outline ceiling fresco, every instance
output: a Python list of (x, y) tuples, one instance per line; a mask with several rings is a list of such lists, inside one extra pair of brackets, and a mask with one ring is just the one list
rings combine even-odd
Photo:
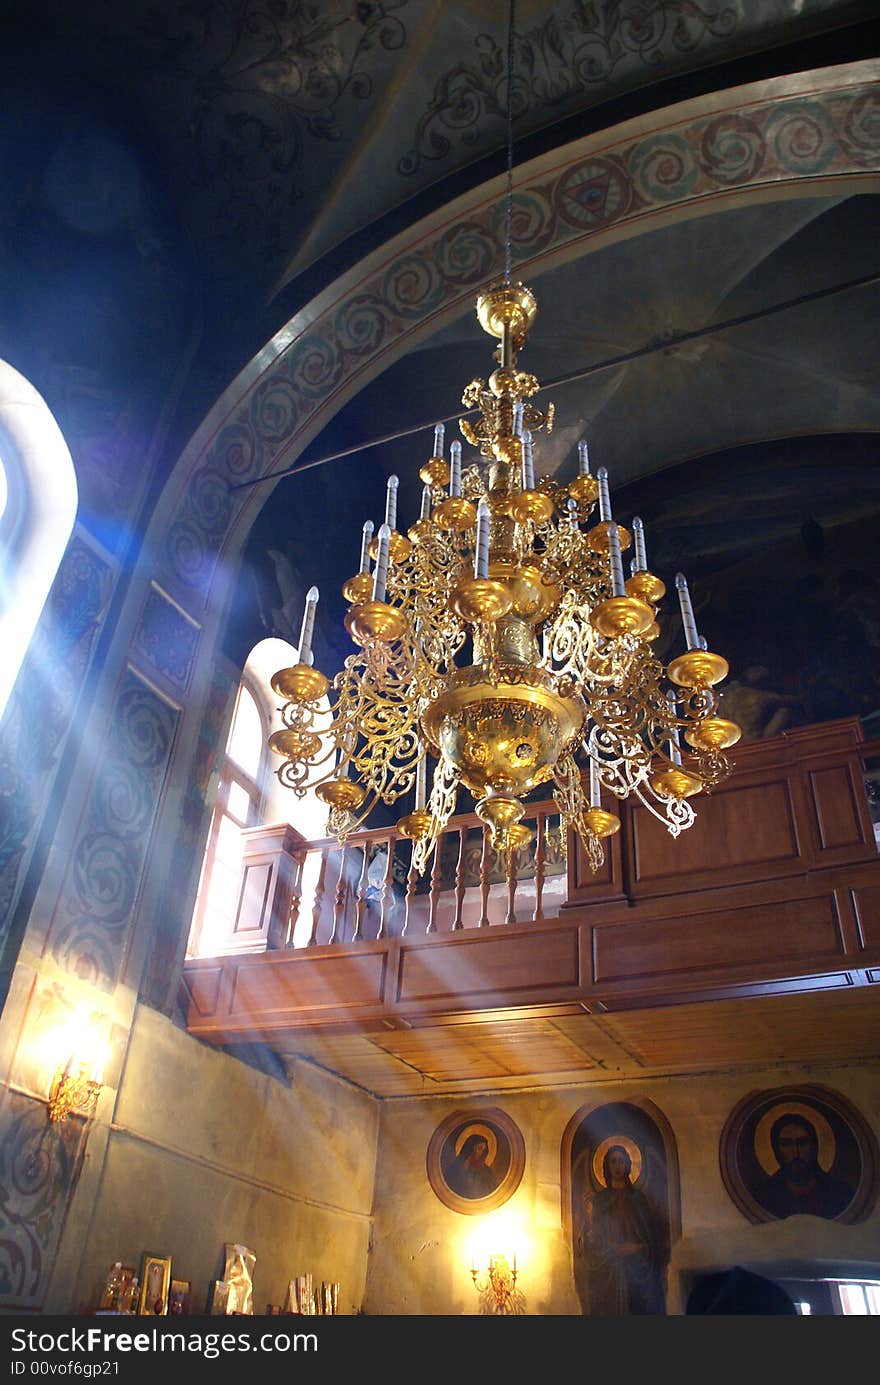
[[(555, 431), (536, 443), (536, 470), (568, 480), (576, 469), (576, 440), (587, 437), (593, 466), (607, 465), (621, 522), (641, 513), (646, 523), (650, 563), (671, 589), (675, 570), (686, 570), (712, 641), (731, 662), (726, 708), (751, 738), (842, 715), (880, 715), (880, 557), (871, 536), (880, 512), (880, 403), (874, 365), (879, 285), (880, 196), (783, 201), (694, 219), (607, 248), (537, 280), (539, 318), (520, 360), (543, 381), (577, 370), (582, 377), (545, 391), (557, 407)], [(399, 512), (407, 525), (419, 513), (418, 467), (432, 451), (432, 422), (454, 412), (464, 383), (491, 367), (491, 346), (469, 312), (367, 385), (316, 439), (299, 463), (309, 468), (278, 483), (251, 532), (228, 651), (241, 658), (254, 630), (297, 638), (303, 591), (314, 581), (322, 591), (315, 648), (330, 674), (353, 649), (342, 627), (341, 584), (356, 570), (362, 523), (381, 521), (386, 477), (400, 475)], [(378, 447), (356, 447), (382, 434), (393, 422), (408, 434)], [(671, 650), (679, 636), (678, 616), (669, 614), (665, 628)], [(809, 297), (874, 275), (875, 282)], [(351, 456), (311, 466), (348, 447)], [(677, 345), (684, 333), (706, 334)], [(316, 531), (330, 540), (315, 547)]]
[[(33, 380), (61, 422), (80, 476), (81, 522), (118, 554), (135, 549), (141, 520), (195, 427), (236, 372), (310, 292), (375, 244), (505, 166), (506, 8), (486, 0), (439, 4), (423, 0), (201, 0), (84, 0), (75, 7), (46, 0), (4, 17), (0, 67), (5, 115), (0, 138), (6, 188), (0, 218), (0, 354)], [(874, 339), (878, 305), (876, 276), (880, 197), (828, 190), (701, 215), (601, 249), (535, 279), (541, 311), (522, 362), (552, 388), (559, 424), (538, 452), (538, 469), (565, 475), (583, 435), (626, 506), (643, 508), (667, 573), (680, 563), (718, 589), (712, 609), (727, 612), (718, 640), (737, 643), (736, 611), (747, 609), (769, 547), (791, 545), (800, 565), (811, 560), (800, 535), (819, 525), (834, 563), (838, 536), (877, 514), (876, 460), (870, 437), (880, 426)], [(768, 73), (796, 70), (806, 43), (817, 66), (877, 52), (876, 6), (839, 0), (659, 0), (655, 4), (518, 1), (515, 33), (513, 101), (517, 159), (700, 91), (755, 76), (742, 60), (758, 54)], [(464, 384), (490, 370), (490, 346), (468, 311), (369, 383), (315, 438), (300, 465), (343, 450), (352, 454), (269, 489), (247, 548), (224, 644), (238, 663), (262, 633), (296, 633), (303, 588), (316, 581), (323, 591), (316, 648), (331, 670), (349, 653), (338, 588), (356, 564), (362, 522), (380, 519), (386, 477), (401, 475), (401, 513), (415, 515), (419, 499), (418, 466), (430, 451), (433, 421), (455, 414)], [(789, 686), (768, 639), (732, 655), (737, 669), (763, 668), (776, 695), (795, 699), (751, 718), (756, 734), (838, 702)], [(873, 590), (868, 560), (851, 565), (864, 579), (827, 574), (827, 591), (855, 606)], [(874, 693), (867, 677), (857, 681), (857, 709), (869, 715)], [(794, 434), (804, 435), (804, 455), (767, 451)], [(815, 459), (824, 436), (834, 484), (827, 486)], [(724, 605), (721, 574), (745, 595)], [(363, 444), (402, 430), (408, 435), (379, 449)], [(610, 187), (579, 192), (608, 199)]]
[[(271, 308), (272, 297), (343, 243), (353, 243), (393, 217), (398, 228), (424, 213), (420, 196), (431, 191), (431, 205), (503, 168), (506, 127), (507, 6), (484, 0), (320, 0), (130, 0), (85, 0), (73, 7), (56, 0), (21, 6), (3, 22), (6, 64), (37, 89), (32, 106), (50, 99), (67, 122), (84, 101), (102, 100), (116, 112), (119, 139), (136, 141), (189, 246), (190, 271), (203, 286), (204, 335), (193, 384), (215, 396), (296, 304), (287, 293)], [(710, 85), (748, 79), (731, 61), (809, 41), (821, 44), (806, 65), (834, 61), (842, 30), (877, 16), (871, 0), (658, 0), (648, 5), (624, 0), (519, 0), (515, 29), (513, 106), (518, 157), (585, 131), (579, 115), (602, 127), (601, 107), (641, 91), (644, 106), (681, 98), (662, 84), (711, 69)], [(106, 187), (112, 167), (96, 152), (83, 176)]]

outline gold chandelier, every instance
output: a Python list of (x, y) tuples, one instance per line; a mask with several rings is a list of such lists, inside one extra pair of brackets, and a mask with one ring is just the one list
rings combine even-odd
[[(550, 783), (563, 825), (579, 833), (594, 871), (603, 861), (602, 839), (619, 830), (619, 817), (601, 806), (602, 788), (620, 800), (635, 794), (676, 836), (695, 819), (689, 800), (730, 773), (724, 751), (741, 737), (738, 725), (719, 716), (717, 686), (729, 671), (726, 659), (709, 651), (698, 633), (686, 579), (675, 577), (686, 648), (665, 667), (652, 651), (665, 584), (647, 569), (643, 522), (633, 518), (631, 533), (613, 519), (606, 470), (591, 475), (587, 444), (579, 443), (578, 474), (566, 485), (535, 473), (534, 435), (552, 430), (553, 406), (542, 412), (531, 402), (540, 384), (516, 364), (538, 310), (531, 289), (506, 277), (477, 299), (478, 322), (497, 342), (494, 373), (464, 390), (461, 434), (477, 455), (464, 467), (457, 438), (444, 456), (444, 425), (436, 425), (433, 455), (419, 471), (423, 486), (420, 518), (404, 533), (397, 529), (397, 477), (388, 479), (385, 520), (375, 538), (371, 521), (364, 525), (360, 569), (342, 588), (350, 607), (344, 623), (356, 647), (332, 682), (313, 666), (311, 643), (318, 591), (307, 595), (297, 663), (273, 676), (284, 727), (270, 736), (270, 748), (284, 758), (277, 777), (299, 797), (312, 788), (329, 809), (329, 829), (341, 842), (361, 825), (379, 800), (389, 805), (415, 790), (415, 807), (396, 826), (414, 842), (413, 864), (421, 872), (454, 809), (460, 784), (470, 791), (493, 846), (509, 854), (527, 844), (532, 834), (522, 822), (526, 797)], [(621, 554), (633, 544), (631, 575), (625, 582)], [(427, 794), (428, 759), (436, 763)]]

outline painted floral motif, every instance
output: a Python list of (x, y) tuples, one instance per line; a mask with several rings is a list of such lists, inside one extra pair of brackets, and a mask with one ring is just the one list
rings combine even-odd
[(67, 1207), (79, 1175), (84, 1124), (80, 1117), (72, 1116), (58, 1126), (47, 1123), (45, 1104), (19, 1094), (9, 1094), (0, 1119), (0, 1304), (9, 1309), (34, 1309), (41, 1305)]
[[(693, 0), (666, 0), (634, 6), (618, 0), (602, 4), (579, 0), (564, 10), (559, 8), (532, 28), (521, 27), (515, 34), (513, 118), (529, 113), (531, 126), (544, 125), (548, 120), (608, 95), (608, 86), (613, 80), (624, 89), (645, 80), (644, 68), (676, 70), (682, 57), (701, 47), (711, 52), (712, 40), (726, 38), (736, 32), (739, 18), (737, 5), (700, 4)], [(452, 153), (484, 142), (484, 128), (494, 126), (496, 138), (505, 124), (507, 108), (507, 59), (501, 45), (488, 33), (476, 38), (473, 57), (448, 69), (437, 81), (431, 102), (417, 124), (414, 146), (399, 160), (398, 171), (406, 177), (418, 173), (426, 162), (442, 160)]]
[(108, 727), (106, 750), (99, 762), (91, 795), (71, 856), (71, 862), (50, 935), (50, 946), (57, 962), (84, 979), (108, 988), (119, 978), (131, 918), (174, 737), (178, 715), (130, 670), (122, 681)]
[(150, 588), (134, 638), (135, 648), (153, 667), (182, 692), (187, 688), (200, 632), (198, 626), (188, 619), (155, 588)]
[[(512, 233), (514, 263), (528, 261), (621, 224), (649, 217), (658, 209), (754, 184), (782, 183), (821, 173), (857, 172), (876, 166), (880, 157), (879, 99), (872, 88), (854, 87), (805, 99), (797, 95), (758, 102), (734, 111), (708, 116), (592, 154), (554, 175), (542, 174), (518, 189), (514, 199)], [(222, 537), (245, 503), (242, 492), (229, 491), (225, 477), (247, 457), (254, 475), (289, 457), (297, 440), (331, 398), (338, 398), (348, 381), (400, 337), (458, 299), (469, 299), (474, 285), (489, 276), (488, 266), (501, 264), (503, 240), (500, 208), (492, 206), (471, 214), (465, 226), (463, 244), (457, 244), (458, 228), (444, 228), (359, 285), (350, 299), (313, 321), (268, 368), (193, 476), (187, 498), (167, 537), (167, 560), (180, 587), (206, 599)], [(632, 44), (648, 23), (629, 24)]]

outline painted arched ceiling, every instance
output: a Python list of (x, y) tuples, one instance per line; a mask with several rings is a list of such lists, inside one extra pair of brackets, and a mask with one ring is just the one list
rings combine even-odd
[[(81, 485), (81, 519), (115, 552), (137, 542), (159, 494), (201, 421), (260, 347), (395, 235), (408, 235), (504, 170), (507, 6), (491, 0), (207, 0), (43, 1), (5, 17), (0, 55), (6, 114), (0, 144), (7, 183), (0, 225), (0, 353), (36, 382), (68, 437)], [(873, 432), (879, 422), (873, 344), (877, 285), (806, 299), (877, 271), (878, 189), (865, 174), (876, 166), (877, 117), (867, 92), (844, 162), (857, 179), (830, 179), (821, 125), (807, 118), (792, 153), (786, 186), (762, 188), (750, 128), (733, 123), (704, 157), (718, 176), (711, 206), (678, 209), (535, 264), (540, 315), (522, 362), (544, 381), (576, 371), (583, 377), (553, 390), (559, 424), (539, 464), (547, 470), (569, 466), (582, 431), (619, 488), (769, 439)], [(590, 139), (623, 152), (615, 133), (635, 119), (645, 148), (677, 104), (877, 55), (878, 28), (872, 0), (602, 0), (518, 0), (514, 52), (517, 169)], [(332, 591), (347, 574), (362, 518), (378, 518), (385, 476), (400, 473), (403, 509), (417, 506), (416, 468), (430, 444), (430, 423), (455, 411), (465, 382), (489, 371), (489, 350), (465, 294), (391, 358), (321, 408), (313, 440), (304, 435), (280, 461), (304, 462), (419, 424), (426, 434), (323, 467), (255, 495), (228, 555), (248, 549), (232, 615), (231, 652), (265, 632), (290, 591), (309, 581), (304, 554), (327, 570), (313, 576)], [(650, 155), (622, 179), (581, 164), (564, 210), (569, 228), (619, 219), (625, 179), (660, 208), (679, 173), (649, 168)], [(184, 602), (205, 590), (201, 572), (158, 572)], [(221, 510), (228, 476), (208, 458), (209, 506)], [(874, 485), (862, 468), (859, 484), (837, 488), (835, 505), (857, 494), (871, 506)], [(761, 147), (781, 139), (768, 109)], [(690, 514), (712, 521), (692, 487)], [(189, 546), (196, 504), (182, 519)]]
[[(4, 21), (10, 80), (69, 92), (78, 117), (99, 97), (121, 118), (113, 137), (121, 144), (96, 168), (84, 150), (67, 149), (58, 175), (91, 187), (89, 217), (106, 215), (120, 194), (107, 183), (125, 177), (126, 144), (145, 156), (187, 240), (205, 289), (206, 338), (237, 330), (237, 343), (207, 341), (227, 361), (244, 362), (244, 348), (302, 297), (297, 278), (310, 267), (329, 274), (340, 256), (349, 264), (367, 240), (380, 238), (505, 165), (508, 5), (501, 0), (329, 0), (133, 0), (122, 6), (111, 0), (42, 0)], [(871, 0), (614, 0), (517, 0), (513, 100), (518, 159), (633, 112), (675, 99), (760, 76), (866, 55), (860, 23), (877, 17)]]

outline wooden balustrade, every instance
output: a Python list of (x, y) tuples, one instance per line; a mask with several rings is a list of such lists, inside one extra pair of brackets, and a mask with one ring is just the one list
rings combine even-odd
[[(412, 844), (389, 827), (357, 832), (341, 846), (334, 838), (307, 842), (297, 836), (284, 838), (282, 829), (269, 829), (271, 843), (287, 860), (285, 871), (278, 873), (290, 886), (286, 928), (252, 929), (269, 949), (364, 941), (420, 933), (428, 935), (493, 924), (524, 922), (556, 916), (564, 902), (565, 857), (558, 813), (551, 801), (529, 806), (525, 821), (534, 823), (535, 841), (518, 852), (512, 862), (491, 847), (488, 831), (475, 814), (459, 815), (448, 822), (425, 876), (420, 878), (412, 866)], [(253, 829), (245, 833), (245, 870), (251, 869), (251, 859), (265, 863), (267, 829)], [(305, 864), (310, 858), (321, 860), (312, 887), (304, 893)], [(544, 899), (547, 882), (556, 879), (557, 889), (551, 900)], [(308, 918), (311, 926), (307, 937), (297, 926)], [(378, 860), (381, 874), (371, 873)], [(283, 902), (275, 907), (284, 914)]]
[(388, 826), (354, 834), (343, 847), (333, 839), (306, 843), (289, 829), (254, 829), (246, 835), (245, 874), (235, 936), (247, 945), (184, 964), (190, 1030), (216, 1043), (324, 1026), (381, 1028), (476, 1012), (566, 1013), (880, 983), (880, 864), (864, 779), (880, 765), (880, 741), (864, 742), (857, 720), (789, 731), (776, 739), (735, 747), (732, 778), (694, 801), (698, 821), (675, 841), (636, 798), (620, 805), (621, 831), (607, 841), (605, 866), (593, 874), (579, 844), (569, 840), (566, 858), (552, 801), (527, 805), (525, 821), (535, 829), (534, 841), (506, 868), (474, 814), (451, 819), (425, 877), (415, 875), (410, 846)]
[[(442, 834), (426, 878), (420, 879), (411, 867), (412, 845), (388, 826), (354, 833), (342, 847), (334, 838), (308, 842), (286, 824), (244, 831), (245, 850), (239, 909), (225, 952), (259, 950), (458, 931), (498, 923), (510, 925), (556, 917), (562, 908), (580, 901), (641, 897), (674, 889), (671, 878), (691, 889), (701, 856), (710, 866), (716, 883), (728, 855), (738, 871), (759, 869), (759, 858), (796, 863), (799, 858), (788, 849), (794, 829), (789, 813), (771, 811), (781, 806), (782, 781), (764, 779), (750, 794), (751, 781), (739, 774), (712, 796), (723, 808), (725, 792), (734, 794), (729, 803), (738, 804), (744, 794), (774, 820), (759, 832), (764, 847), (745, 844), (743, 809), (730, 810), (733, 837), (720, 855), (716, 844), (704, 842), (714, 832), (717, 810), (710, 808), (708, 829), (701, 824), (708, 798), (694, 800), (699, 822), (675, 845), (637, 802), (622, 805), (623, 832), (606, 843), (606, 865), (596, 876), (590, 871), (580, 844), (573, 842), (564, 895), (558, 892), (545, 902), (545, 883), (566, 870), (566, 855), (555, 805), (550, 800), (528, 805), (524, 821), (534, 827), (535, 839), (509, 863), (491, 848), (488, 831), (474, 813), (453, 817)], [(311, 898), (305, 901), (312, 927), (308, 936), (296, 935), (302, 907), (304, 865), (308, 857), (320, 855), (320, 865)], [(864, 767), (880, 764), (880, 740), (853, 744), (852, 750)], [(370, 862), (375, 852), (386, 853), (381, 881), (370, 883)], [(827, 797), (841, 771), (832, 768), (816, 786)], [(783, 837), (768, 846), (767, 831)], [(750, 812), (752, 824), (760, 824), (763, 814)], [(831, 799), (825, 809), (840, 816)]]

